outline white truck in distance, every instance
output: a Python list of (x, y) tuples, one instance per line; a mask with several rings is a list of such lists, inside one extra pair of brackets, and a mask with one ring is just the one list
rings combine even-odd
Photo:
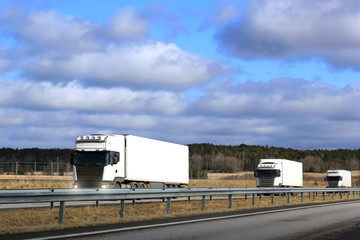
[(180, 187), (180, 185), (188, 185), (189, 181), (189, 153), (188, 146), (161, 141), (125, 134), (121, 135), (112, 135), (93, 134), (85, 136), (76, 137), (75, 151), (72, 157), (71, 162), (73, 165), (74, 188), (173, 188)]
[(254, 174), (256, 178), (256, 183), (257, 187), (303, 187), (303, 166), (301, 162), (299, 162), (283, 159), (260, 159), (256, 170)]
[(327, 172), (327, 176), (325, 177), (326, 183), (326, 187), (329, 188), (334, 188), (349, 187), (349, 188), (352, 186), (351, 171), (341, 170), (328, 170)]

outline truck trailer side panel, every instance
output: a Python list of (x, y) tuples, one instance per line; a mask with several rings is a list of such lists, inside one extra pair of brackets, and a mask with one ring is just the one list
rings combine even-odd
[(302, 163), (283, 159), (281, 162), (282, 162), (282, 185), (286, 186), (301, 187), (303, 186), (303, 168)]
[(125, 179), (129, 181), (158, 182), (188, 184), (189, 182), (189, 174), (188, 170), (189, 166), (188, 157), (188, 146), (139, 137), (131, 135), (126, 135), (125, 170)]
[(349, 171), (343, 170), (342, 173), (343, 176), (342, 187), (350, 187), (352, 186), (352, 182), (351, 171)]

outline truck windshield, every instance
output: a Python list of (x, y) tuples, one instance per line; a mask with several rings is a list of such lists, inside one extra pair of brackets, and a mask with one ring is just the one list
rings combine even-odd
[(342, 177), (340, 176), (327, 176), (326, 179), (328, 181), (341, 181), (342, 179)]
[(113, 152), (106, 151), (86, 152), (80, 151), (76, 151), (74, 154), (74, 165), (92, 165), (105, 166), (113, 163), (113, 159), (112, 156), (114, 155)]
[(278, 169), (274, 169), (276, 170), (256, 170), (255, 175), (255, 177), (260, 178), (272, 178), (279, 177), (280, 175), (280, 170)]

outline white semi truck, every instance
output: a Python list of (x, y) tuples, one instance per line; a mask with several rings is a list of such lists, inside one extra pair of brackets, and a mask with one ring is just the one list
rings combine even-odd
[(290, 160), (282, 159), (260, 159), (256, 170), (254, 174), (256, 178), (256, 183), (257, 187), (303, 187), (303, 167), (302, 163)]
[(92, 135), (81, 136), (76, 138), (75, 151), (71, 159), (73, 167), (74, 188), (174, 188), (179, 187), (182, 185), (188, 185), (189, 181), (189, 153), (188, 146), (161, 141), (126, 134), (116, 135), (90, 134)]
[(351, 171), (343, 170), (328, 170), (325, 178), (326, 182), (326, 187), (329, 188), (334, 188), (349, 187), (349, 189), (352, 185), (351, 175)]

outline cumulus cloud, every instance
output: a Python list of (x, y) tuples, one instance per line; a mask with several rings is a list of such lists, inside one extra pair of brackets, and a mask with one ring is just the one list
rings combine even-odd
[(217, 32), (217, 38), (220, 43), (219, 47), (226, 52), (238, 57), (246, 59), (253, 59), (262, 58), (291, 60), (301, 58), (321, 58), (337, 67), (352, 67), (360, 69), (359, 61), (360, 59), (360, 35), (357, 30), (360, 22), (360, 4), (358, 1), (324, 0), (319, 1), (303, 0), (288, 1), (284, 0), (253, 0), (245, 11), (243, 16), (236, 21), (231, 22)]
[(355, 104), (360, 104), (360, 89), (356, 86), (349, 86), (339, 89), (319, 82), (289, 79), (276, 79), (265, 83), (257, 82), (248, 82), (238, 85), (227, 83), (220, 85), (211, 86), (208, 93), (194, 102), (190, 109), (193, 114), (200, 112), (207, 115), (229, 117), (237, 117), (278, 118), (290, 120), (297, 119), (309, 119), (348, 120), (360, 120), (360, 115), (354, 108)]
[(0, 81), (0, 87), (1, 91), (0, 100), (0, 107), (12, 107), (28, 109), (57, 110), (72, 110), (84, 112), (90, 111), (93, 112), (107, 113), (116, 112), (136, 114), (144, 113), (152, 115), (152, 114), (169, 115), (177, 114), (182, 111), (186, 102), (186, 96), (181, 93), (177, 93), (162, 91), (134, 91), (124, 88), (99, 88), (95, 87), (89, 88), (85, 88), (74, 82), (64, 85), (54, 85), (50, 83), (17, 82), (5, 81)]
[(45, 54), (64, 52), (75, 52), (90, 51), (99, 49), (99, 44), (96, 40), (92, 38), (91, 33), (95, 30), (97, 26), (96, 24), (81, 18), (77, 18), (69, 15), (60, 14), (53, 11), (36, 11), (26, 14), (17, 8), (10, 8), (1, 14), (0, 21), (2, 27), (3, 33), (14, 39), (16, 47), (21, 49), (29, 54), (34, 54), (38, 55)]
[(222, 63), (203, 59), (201, 56), (184, 51), (175, 45), (152, 41), (141, 44), (110, 45), (101, 52), (91, 52), (74, 55), (69, 59), (40, 58), (36, 61), (32, 62), (28, 62), (24, 65), (25, 75), (31, 78), (47, 80), (54, 79), (61, 81), (77, 79), (81, 80), (87, 85), (124, 86), (139, 88), (153, 88), (184, 89), (227, 73), (230, 70)]
[(108, 36), (112, 39), (120, 41), (133, 40), (140, 40), (145, 38), (148, 34), (148, 28), (149, 20), (143, 16), (132, 7), (129, 7), (119, 10), (116, 15), (112, 18), (110, 20), (107, 24), (103, 26), (99, 26), (99, 30), (102, 37)]
[(228, 73), (229, 69), (224, 63), (208, 60), (198, 55), (182, 50), (174, 44), (158, 42), (146, 39), (148, 28), (148, 20), (132, 8), (126, 8), (121, 10), (112, 18), (108, 22), (103, 24), (91, 22), (84, 19), (49, 11), (40, 11), (24, 13), (18, 9), (9, 9), (3, 13), (0, 21), (3, 25), (3, 31), (6, 35), (15, 39), (17, 43), (7, 54), (12, 56), (12, 68), (21, 72), (22, 76), (30, 80), (55, 82), (57, 83), (77, 80), (84, 85), (89, 86), (124, 87), (181, 90)]

